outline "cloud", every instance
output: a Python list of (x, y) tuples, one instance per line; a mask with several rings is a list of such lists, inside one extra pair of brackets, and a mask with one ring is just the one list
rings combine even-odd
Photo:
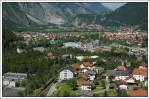
[(104, 6), (109, 8), (110, 9), (114, 10), (120, 7), (125, 4), (127, 3), (119, 3), (115, 2), (113, 3), (102, 3)]

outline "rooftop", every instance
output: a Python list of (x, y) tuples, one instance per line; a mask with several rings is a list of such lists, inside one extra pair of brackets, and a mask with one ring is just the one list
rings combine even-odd
[(87, 80), (88, 79), (88, 75), (84, 73), (79, 73), (77, 79), (82, 79)]
[(27, 74), (23, 73), (15, 73), (7, 72), (9, 73), (4, 73), (3, 75), (3, 79), (14, 80), (14, 81), (18, 81), (22, 80), (27, 79)]
[(116, 70), (121, 71), (126, 71), (128, 69), (124, 66), (118, 66), (114, 69)]
[(93, 67), (95, 65), (89, 62), (83, 62), (83, 65), (87, 67)]
[(127, 71), (121, 71), (111, 70), (107, 70), (106, 72), (108, 76), (129, 76), (131, 74)]
[(88, 80), (83, 80), (77, 79), (77, 85), (85, 85), (89, 86), (93, 84), (93, 81), (88, 81), (90, 80), (86, 81)]
[(87, 73), (85, 74), (92, 75), (96, 75), (96, 72), (91, 70), (89, 70), (85, 72)]
[(134, 75), (143, 75), (145, 77), (149, 76), (148, 75), (148, 69), (146, 69), (134, 68), (134, 69), (132, 73)]
[(80, 64), (76, 63), (74, 64), (72, 64), (72, 68), (75, 70), (76, 70), (80, 68)]

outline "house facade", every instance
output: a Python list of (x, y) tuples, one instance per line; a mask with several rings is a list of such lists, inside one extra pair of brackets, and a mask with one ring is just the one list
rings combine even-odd
[(17, 84), (20, 84), (22, 81), (27, 79), (27, 74), (23, 73), (13, 73), (10, 72), (3, 74), (2, 80), (3, 78), (2, 82), (3, 86), (12, 87), (18, 87)]
[(64, 80), (71, 79), (74, 77), (74, 73), (70, 70), (69, 69), (66, 69), (62, 70), (59, 74), (59, 79), (60, 81)]
[(14, 87), (16, 87), (16, 82), (14, 80), (4, 79), (3, 80), (3, 85), (9, 87), (9, 88)]
[(113, 77), (114, 82), (116, 80), (124, 80), (129, 77), (130, 73), (127, 71), (121, 71), (111, 70), (107, 70), (107, 72), (106, 72), (109, 77)]
[(139, 66), (138, 68), (134, 68), (132, 74), (135, 79), (141, 81), (141, 82), (146, 80), (144, 79), (147, 79), (148, 73), (148, 68), (145, 66)]
[(80, 90), (87, 90), (91, 91), (91, 86), (86, 85), (82, 85), (80, 88), (82, 89)]

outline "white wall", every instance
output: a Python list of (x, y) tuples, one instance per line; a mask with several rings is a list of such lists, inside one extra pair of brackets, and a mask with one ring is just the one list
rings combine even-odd
[(127, 90), (127, 85), (120, 85), (119, 87), (120, 89), (124, 89)]
[(91, 90), (91, 86), (81, 86), (81, 90)]
[(15, 81), (10, 81), (6, 79), (3, 80), (3, 85), (9, 87), (17, 87), (14, 85), (16, 85)]
[(137, 80), (144, 81), (144, 76), (140, 75), (133, 75), (133, 77)]
[(69, 70), (64, 70), (60, 72), (59, 76), (59, 80), (62, 80), (69, 79), (73, 78), (73, 73)]
[(131, 78), (126, 81), (128, 83), (135, 83), (135, 80)]
[(128, 77), (130, 76), (117, 76), (116, 75), (115, 80), (124, 80)]

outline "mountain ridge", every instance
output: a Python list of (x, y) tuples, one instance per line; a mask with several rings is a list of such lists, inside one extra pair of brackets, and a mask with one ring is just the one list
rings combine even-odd
[[(94, 14), (97, 12), (94, 12), (91, 8), (86, 6), (87, 4), (77, 3), (54, 3), (40, 2), (32, 3), (20, 2), (18, 3), (3, 3), (2, 8), (3, 6), (2, 16), (3, 14), (3, 24), (8, 23), (5, 25), (12, 24), (13, 24), (17, 26), (24, 26), (37, 25), (41, 25), (56, 24), (57, 25), (65, 23), (73, 17), (77, 15), (78, 14)], [(106, 10), (108, 11), (109, 10), (100, 4), (89, 3), (88, 6), (91, 4), (99, 6), (101, 6), (101, 7), (103, 11)]]
[[(147, 3), (143, 3), (145, 2), (141, 3), (128, 3), (122, 6), (114, 11), (107, 13), (106, 13), (103, 15), (85, 15), (87, 14), (77, 15), (76, 18), (75, 16), (71, 22), (74, 26), (90, 25), (95, 24), (106, 26), (120, 26), (133, 25), (137, 25), (141, 26), (142, 29), (147, 30), (148, 28), (148, 7)], [(90, 16), (90, 20), (88, 20), (89, 18)]]
[(131, 2), (124, 5), (113, 11), (105, 7), (100, 3), (78, 3), (80, 2), (72, 3), (56, 3), (38, 2), (34, 3), (30, 2), (30, 3), (23, 2), (19, 2), (17, 3), (3, 3), (2, 6), (3, 9), (2, 13), (3, 27), (12, 29), (20, 27), (26, 27), (44, 25), (59, 25), (68, 24), (76, 26), (92, 25), (97, 24), (106, 26), (111, 25), (109, 26), (129, 25), (139, 25), (144, 23), (145, 24), (141, 27), (147, 29), (148, 24), (147, 21), (148, 21), (147, 14), (148, 7), (147, 3), (142, 2), (138, 3)]

